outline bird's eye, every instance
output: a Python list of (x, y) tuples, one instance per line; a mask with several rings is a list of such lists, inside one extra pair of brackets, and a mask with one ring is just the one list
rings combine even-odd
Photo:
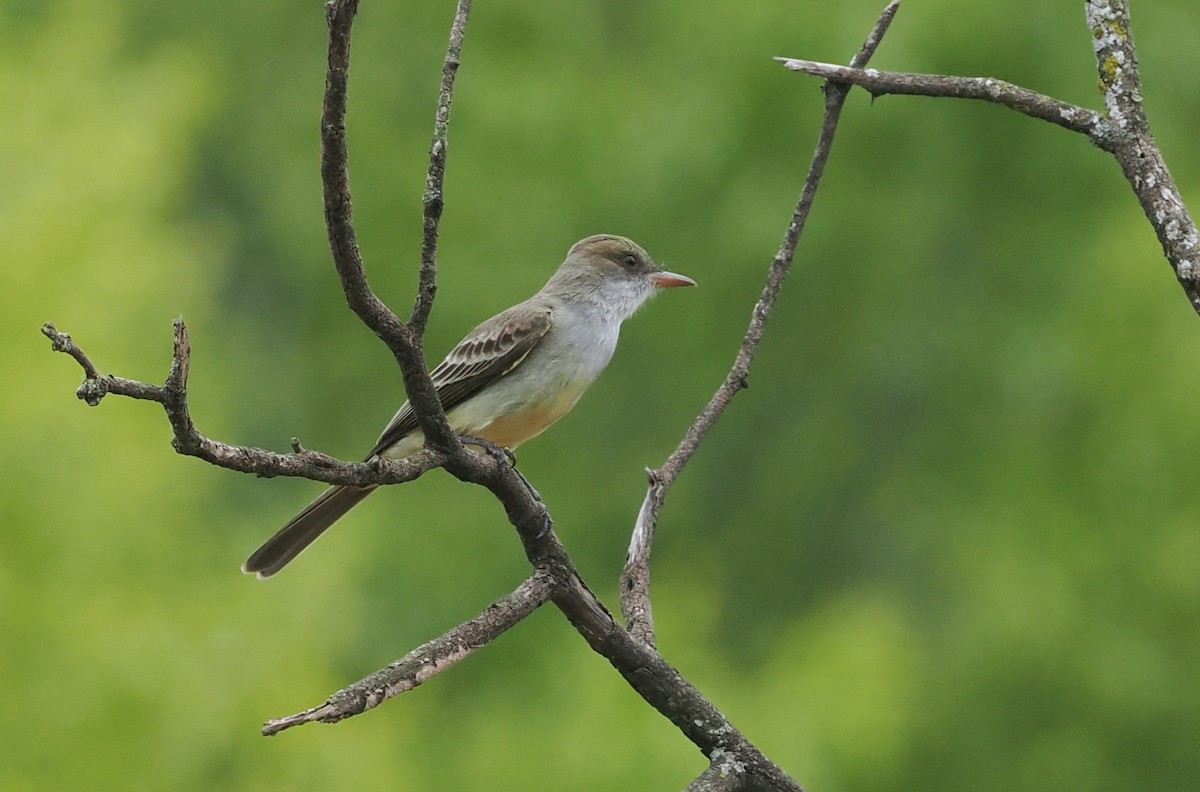
[(637, 264), (637, 257), (632, 254), (626, 254), (622, 260), (622, 264), (625, 268), (629, 269), (633, 269)]

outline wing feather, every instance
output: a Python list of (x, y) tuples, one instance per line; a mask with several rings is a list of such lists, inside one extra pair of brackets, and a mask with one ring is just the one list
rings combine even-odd
[[(549, 306), (533, 309), (524, 304), (502, 313), (482, 324), (461, 341), (430, 374), (444, 411), (449, 411), (517, 367), (545, 336), (552, 324), (552, 310)], [(410, 404), (406, 401), (385, 429), (367, 458), (374, 456), (416, 429), (418, 424)]]

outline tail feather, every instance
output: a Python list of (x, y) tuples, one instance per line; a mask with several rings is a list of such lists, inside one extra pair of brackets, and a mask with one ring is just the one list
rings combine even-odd
[(259, 578), (266, 578), (275, 574), (292, 560), (336, 521), (371, 493), (376, 487), (335, 486), (326, 491), (271, 537), (249, 557), (241, 569), (247, 574), (256, 573)]

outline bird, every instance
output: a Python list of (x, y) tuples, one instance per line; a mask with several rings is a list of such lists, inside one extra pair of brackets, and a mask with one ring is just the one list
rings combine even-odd
[[(636, 242), (621, 236), (600, 233), (573, 244), (559, 268), (537, 294), (478, 325), (429, 373), (452, 430), (460, 436), (478, 439), (509, 452), (541, 433), (569, 412), (607, 366), (615, 350), (621, 325), (660, 290), (696, 285), (691, 278), (664, 270)], [(253, 553), (241, 569), (264, 579), (276, 574), (338, 520), (379, 486), (336, 485), (325, 491)], [(387, 425), (365, 459), (402, 460), (424, 447), (424, 437), (410, 403), (406, 401)]]

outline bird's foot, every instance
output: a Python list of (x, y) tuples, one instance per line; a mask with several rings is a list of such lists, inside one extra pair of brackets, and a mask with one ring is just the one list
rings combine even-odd
[(470, 435), (458, 435), (459, 441), (465, 445), (478, 447), (491, 456), (498, 462), (505, 462), (511, 467), (516, 468), (516, 457), (514, 452), (509, 449), (498, 446), (490, 441)]
[(499, 463), (506, 462), (523, 484), (535, 501), (543, 503), (541, 495), (528, 479), (523, 475), (517, 467), (515, 453), (510, 449), (501, 447), (487, 440), (469, 435), (459, 435), (459, 439), (464, 445), (475, 446), (483, 450), (491, 456)]

